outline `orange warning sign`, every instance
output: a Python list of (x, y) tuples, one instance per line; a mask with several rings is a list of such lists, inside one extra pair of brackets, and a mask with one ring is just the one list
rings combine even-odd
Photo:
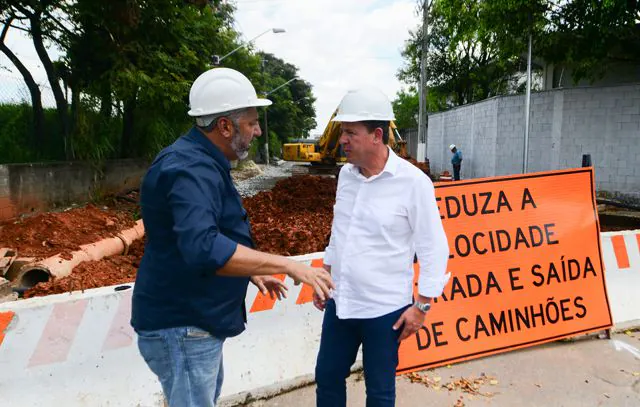
[(424, 325), (416, 334), (403, 342), (400, 347), (398, 372), (402, 373), (511, 350), (588, 332), (606, 329), (612, 326), (601, 257), (598, 219), (595, 200), (593, 171), (587, 168), (448, 183), (436, 185), (436, 195), (451, 253), (448, 265), (451, 278), (427, 315)]

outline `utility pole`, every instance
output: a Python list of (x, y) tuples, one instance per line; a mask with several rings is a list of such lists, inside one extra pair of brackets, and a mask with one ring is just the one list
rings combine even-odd
[[(418, 130), (418, 143), (425, 143), (424, 156), (425, 162), (427, 159), (427, 132), (428, 126), (427, 103), (427, 96), (428, 92), (427, 87), (427, 72), (428, 40), (429, 7), (428, 0), (423, 0), (422, 5), (422, 14), (423, 18), (421, 46), (420, 78), (419, 95), (419, 107)], [(417, 157), (418, 161), (424, 157)]]
[(525, 131), (524, 135), (523, 158), (523, 173), (528, 173), (528, 155), (529, 145), (530, 123), (530, 113), (531, 109), (530, 105), (531, 101), (531, 82), (532, 46), (532, 35), (530, 31), (528, 39), (528, 47), (527, 70), (526, 98), (525, 101)]

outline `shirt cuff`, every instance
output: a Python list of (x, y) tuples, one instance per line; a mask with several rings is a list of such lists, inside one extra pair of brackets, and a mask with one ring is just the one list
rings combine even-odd
[(213, 255), (212, 261), (212, 265), (215, 271), (221, 268), (226, 264), (236, 251), (238, 243), (230, 239), (223, 234), (219, 233), (215, 238), (211, 252)]
[[(419, 279), (419, 287), (418, 291), (420, 295), (426, 297), (430, 298), (434, 298), (439, 297), (442, 293), (451, 276), (451, 273), (447, 273), (441, 277), (433, 277), (428, 275)], [(421, 273), (425, 272), (424, 270), (420, 270)]]

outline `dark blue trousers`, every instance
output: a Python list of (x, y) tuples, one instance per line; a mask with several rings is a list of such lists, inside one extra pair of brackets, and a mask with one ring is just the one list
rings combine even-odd
[(328, 300), (326, 307), (323, 323), (320, 348), (316, 364), (317, 400), (317, 407), (346, 407), (346, 385), (345, 380), (350, 374), (350, 368), (354, 364), (360, 344), (363, 346), (363, 361), (367, 400), (366, 407), (391, 407), (395, 405), (395, 380), (399, 345), (398, 340), (402, 327), (395, 332), (392, 327), (407, 306), (381, 317), (370, 319), (338, 319), (336, 315), (336, 306), (334, 300)]
[(454, 179), (455, 181), (459, 181), (460, 180), (461, 164), (460, 164), (455, 165), (454, 163), (453, 167), (454, 175)]

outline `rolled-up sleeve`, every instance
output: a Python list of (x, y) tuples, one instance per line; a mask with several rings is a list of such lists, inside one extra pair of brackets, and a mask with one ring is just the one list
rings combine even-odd
[(334, 261), (335, 251), (335, 244), (333, 240), (330, 236), (330, 240), (328, 246), (325, 248), (323, 262), (324, 265), (330, 266), (332, 265)]
[(450, 274), (446, 272), (449, 254), (449, 248), (447, 238), (442, 223), (435, 198), (435, 190), (431, 181), (427, 177), (421, 178), (414, 184), (412, 204), (409, 211), (410, 222), (413, 227), (415, 249), (420, 265), (419, 285), (418, 290), (420, 295), (433, 298), (441, 295), (445, 286), (449, 280)]
[(177, 237), (177, 245), (185, 263), (198, 269), (205, 269), (214, 272), (223, 267), (236, 251), (237, 243), (221, 233), (218, 227), (220, 217), (222, 212), (221, 179), (218, 172), (202, 163), (191, 162), (169, 170), (167, 178), (170, 184), (167, 197), (174, 223), (173, 230)]

